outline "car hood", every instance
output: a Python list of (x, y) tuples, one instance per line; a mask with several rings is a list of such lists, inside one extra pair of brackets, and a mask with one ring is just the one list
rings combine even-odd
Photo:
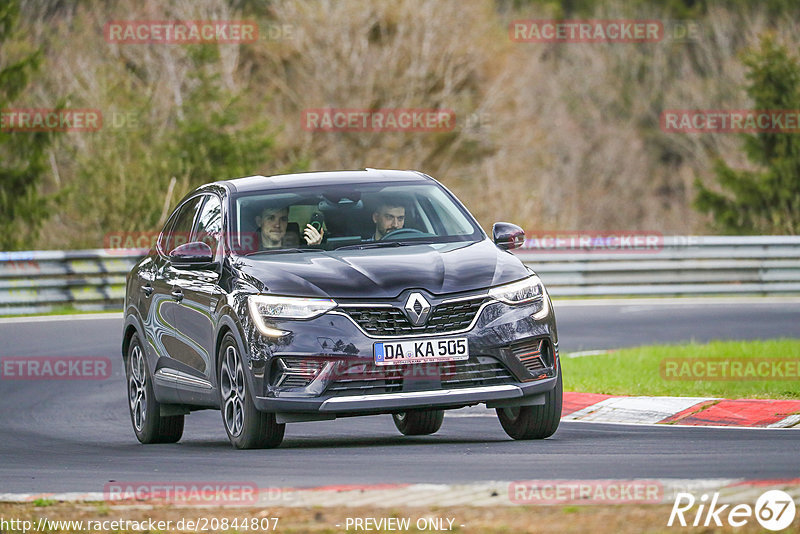
[(529, 274), (524, 265), (512, 254), (500, 249), (487, 239), (476, 243), (421, 244), (394, 248), (266, 254), (240, 258), (239, 267), (243, 273), (261, 281), (272, 294), (308, 297), (356, 298), (394, 298), (407, 289), (423, 289), (433, 294), (442, 294), (481, 289), (521, 279)]

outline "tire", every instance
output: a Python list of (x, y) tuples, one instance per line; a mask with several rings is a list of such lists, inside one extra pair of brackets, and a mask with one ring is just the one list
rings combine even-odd
[(544, 405), (522, 406), (514, 408), (498, 408), (496, 411), (501, 424), (506, 433), (514, 439), (519, 440), (544, 439), (553, 435), (559, 426), (562, 408), (562, 380), (560, 367), (555, 388), (547, 393)]
[(130, 341), (126, 365), (126, 376), (128, 387), (128, 404), (133, 428), (137, 438), (142, 444), (163, 443), (175, 443), (181, 439), (184, 427), (184, 415), (160, 416), (161, 405), (155, 398), (147, 362), (138, 334), (134, 334)]
[(275, 414), (258, 411), (254, 405), (245, 374), (244, 366), (238, 345), (232, 334), (228, 333), (223, 339), (218, 360), (218, 380), (221, 412), (225, 429), (231, 444), (238, 449), (256, 449), (277, 447), (283, 439), (286, 424), (277, 424)]
[(427, 435), (432, 434), (438, 431), (443, 423), (444, 411), (442, 410), (430, 409), (397, 413), (392, 415), (395, 425), (401, 433), (408, 436), (415, 435)]

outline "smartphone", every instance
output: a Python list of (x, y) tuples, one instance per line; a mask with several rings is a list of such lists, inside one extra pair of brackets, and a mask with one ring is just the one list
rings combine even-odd
[(324, 222), (324, 218), (323, 214), (319, 212), (315, 212), (312, 216), (310, 221), (310, 225), (314, 228), (321, 233)]

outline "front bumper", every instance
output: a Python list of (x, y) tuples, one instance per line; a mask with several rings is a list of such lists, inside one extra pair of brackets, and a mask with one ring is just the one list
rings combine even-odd
[[(405, 371), (391, 379), (375, 378), (373, 343), (384, 340), (379, 336), (366, 334), (353, 319), (342, 313), (329, 313), (308, 321), (280, 321), (270, 326), (292, 333), (279, 339), (271, 339), (258, 335), (250, 340), (250, 369), (255, 391), (254, 403), (257, 410), (282, 414), (306, 414), (328, 419), (339, 416), (376, 414), (428, 408), (449, 409), (484, 403), (490, 407), (544, 403), (544, 394), (555, 387), (558, 367), (558, 343), (554, 317), (549, 299), (545, 296), (548, 313), (542, 318), (542, 306), (537, 304), (512, 306), (495, 301), (481, 307), (468, 331), (438, 333), (424, 336), (430, 338), (466, 337), (469, 345), (470, 361), (442, 364), (431, 376), (410, 365), (398, 366)], [(549, 357), (542, 360), (547, 365), (532, 369), (521, 355), (520, 348), (540, 341), (550, 349)], [(314, 378), (303, 384), (287, 387), (288, 381), (281, 380), (280, 373), (286, 371), (287, 367), (317, 366)], [(350, 374), (352, 369), (358, 369), (355, 382)], [(307, 420), (297, 416), (286, 420)]]
[(555, 387), (557, 378), (553, 377), (530, 383), (507, 384), (469, 388), (449, 389), (348, 396), (328, 396), (310, 399), (257, 397), (254, 402), (257, 410), (280, 413), (286, 412), (330, 414), (335, 415), (363, 415), (373, 413), (388, 413), (413, 409), (438, 408), (456, 408), (483, 403), (490, 405), (514, 405), (543, 404), (544, 400), (542, 395)]

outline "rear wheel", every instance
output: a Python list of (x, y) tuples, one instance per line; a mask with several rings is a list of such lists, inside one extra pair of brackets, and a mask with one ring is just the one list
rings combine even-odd
[(283, 439), (286, 424), (277, 424), (274, 413), (258, 412), (253, 402), (251, 393), (247, 385), (242, 357), (234, 337), (229, 333), (223, 338), (218, 366), (218, 378), (221, 412), (226, 432), (233, 446), (239, 449), (252, 449), (277, 447)]
[(400, 432), (405, 435), (425, 435), (432, 434), (438, 431), (443, 423), (444, 411), (432, 409), (433, 410), (421, 410), (397, 413), (392, 415), (395, 425)]
[(555, 388), (545, 394), (545, 405), (524, 406), (509, 408), (498, 408), (496, 411), (501, 424), (506, 433), (511, 437), (518, 440), (543, 439), (553, 435), (559, 426), (562, 408), (562, 382), (560, 367)]
[(129, 409), (134, 430), (138, 440), (143, 444), (160, 443), (173, 443), (179, 441), (182, 436), (184, 425), (184, 415), (160, 416), (161, 404), (156, 401), (146, 360), (138, 335), (134, 333), (129, 345), (126, 369), (128, 388)]

